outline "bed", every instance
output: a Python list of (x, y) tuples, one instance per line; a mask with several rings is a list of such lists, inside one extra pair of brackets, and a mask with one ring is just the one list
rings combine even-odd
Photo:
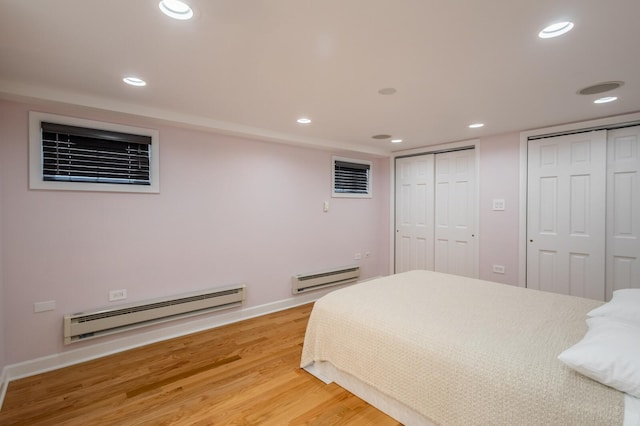
[(604, 303), (593, 300), (544, 292), (428, 271), (411, 271), (365, 282), (337, 290), (321, 298), (315, 303), (306, 332), (300, 366), (325, 382), (335, 382), (406, 425), (440, 424), (451, 425), (489, 424), (520, 425), (640, 425), (639, 400), (576, 372), (558, 360), (558, 355), (580, 341), (587, 331), (587, 314)]

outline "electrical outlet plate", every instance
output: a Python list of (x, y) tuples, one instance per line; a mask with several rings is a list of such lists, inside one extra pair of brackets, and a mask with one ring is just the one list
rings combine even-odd
[(500, 274), (504, 274), (505, 272), (505, 267), (502, 265), (493, 265), (492, 269), (494, 273)]
[(127, 298), (127, 290), (125, 289), (118, 289), (120, 290), (115, 290), (109, 291), (109, 301), (112, 301), (123, 300)]
[(38, 302), (34, 303), (34, 313), (38, 313), (42, 312), (51, 311), (56, 309), (56, 302), (55, 300), (52, 300), (48, 301)]

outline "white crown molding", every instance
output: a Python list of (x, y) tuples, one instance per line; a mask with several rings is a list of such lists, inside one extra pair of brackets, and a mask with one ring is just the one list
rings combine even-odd
[(409, 156), (420, 155), (442, 151), (473, 147), (478, 147), (481, 139), (477, 138), (467, 140), (443, 143), (442, 144), (432, 145), (404, 150), (395, 151), (391, 153), (392, 160), (396, 158)]
[(66, 104), (131, 115), (156, 120), (170, 124), (175, 124), (185, 127), (239, 137), (247, 137), (263, 141), (299, 146), (303, 146), (326, 150), (334, 150), (367, 154), (379, 157), (386, 157), (390, 156), (390, 150), (381, 149), (377, 147), (295, 135), (234, 123), (217, 120), (201, 116), (187, 114), (95, 96), (77, 92), (62, 90), (49, 87), (30, 85), (18, 82), (0, 79), (0, 99), (4, 99), (19, 102), (30, 102), (47, 105), (54, 104)]

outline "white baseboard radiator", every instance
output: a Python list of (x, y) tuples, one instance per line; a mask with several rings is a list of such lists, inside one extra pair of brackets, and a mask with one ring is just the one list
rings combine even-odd
[(305, 274), (299, 274), (292, 277), (292, 294), (298, 294), (331, 286), (349, 283), (357, 281), (360, 275), (360, 266), (347, 266), (347, 267), (331, 269)]
[(68, 344), (89, 339), (145, 326), (234, 307), (241, 306), (246, 297), (246, 288), (244, 284), (239, 286), (221, 288), (190, 293), (133, 304), (121, 305), (113, 308), (72, 314), (64, 316), (64, 343)]

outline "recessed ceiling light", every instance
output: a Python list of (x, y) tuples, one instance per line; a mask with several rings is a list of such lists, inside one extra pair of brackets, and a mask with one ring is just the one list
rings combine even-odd
[(471, 124), (467, 127), (472, 128), (480, 128), (484, 126), (484, 123), (473, 123), (475, 124)]
[(393, 139), (392, 138), (391, 143), (400, 143), (404, 141), (401, 139)]
[(550, 38), (557, 37), (566, 33), (570, 31), (574, 26), (573, 22), (567, 21), (563, 21), (565, 22), (560, 22), (552, 24), (546, 27), (541, 31), (539, 32), (538, 36), (541, 38)]
[(193, 11), (189, 5), (179, 0), (163, 0), (159, 2), (159, 7), (162, 12), (166, 15), (172, 18), (180, 20), (187, 20), (192, 18), (194, 14)]
[(126, 77), (122, 80), (126, 83), (133, 86), (137, 86), (139, 87), (146, 86), (146, 82), (143, 80), (139, 78), (135, 77)]
[(308, 118), (303, 118), (305, 117), (297, 119), (299, 120), (296, 121), (301, 124), (307, 124), (311, 123), (311, 120)]
[(610, 97), (606, 97), (600, 98), (595, 100), (594, 103), (599, 104), (612, 102), (618, 99), (617, 97), (613, 96), (608, 96)]

